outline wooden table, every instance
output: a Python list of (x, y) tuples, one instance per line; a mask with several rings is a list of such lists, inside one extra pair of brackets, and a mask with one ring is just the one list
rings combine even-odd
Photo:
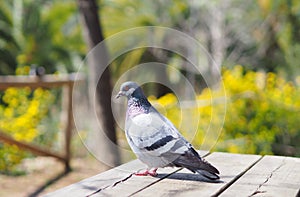
[(145, 168), (144, 164), (137, 160), (132, 161), (97, 175), (48, 194), (45, 196), (140, 196), (226, 196), (230, 197), (235, 196), (278, 196), (282, 197), (291, 196), (299, 196), (300, 180), (300, 158), (277, 156), (268, 156), (237, 154), (215, 152), (211, 154), (201, 150), (200, 153), (208, 161), (218, 168), (221, 173), (221, 181), (213, 183), (204, 181), (200, 176), (185, 169), (177, 168), (166, 168), (158, 170), (159, 175), (155, 177), (148, 176), (144, 177), (132, 175), (136, 170)]

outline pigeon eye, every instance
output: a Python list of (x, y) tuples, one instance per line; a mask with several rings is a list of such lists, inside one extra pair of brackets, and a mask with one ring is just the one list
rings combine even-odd
[(128, 85), (127, 87), (126, 85), (124, 88), (125, 91), (128, 91), (129, 89)]

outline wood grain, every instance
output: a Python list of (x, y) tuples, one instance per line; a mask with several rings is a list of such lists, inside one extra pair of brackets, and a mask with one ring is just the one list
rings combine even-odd
[(144, 169), (146, 166), (139, 161), (135, 160), (95, 176), (56, 191), (46, 196), (231, 196), (297, 196), (300, 186), (300, 159), (296, 158), (275, 156), (266, 156), (238, 154), (224, 153), (215, 152), (207, 156), (206, 160), (218, 168), (220, 172), (221, 181), (217, 182), (209, 182), (199, 175), (192, 173), (186, 169), (176, 168), (170, 168), (158, 169), (159, 177), (153, 177), (149, 176), (143, 177), (135, 176), (131, 175), (139, 169)]
[[(51, 193), (50, 193), (45, 196), (60, 196), (64, 197), (69, 196), (87, 196), (98, 190), (102, 188), (105, 188), (111, 185), (129, 175), (137, 169), (140, 169), (145, 168), (145, 165), (143, 164), (138, 160), (133, 160), (135, 161), (132, 161), (112, 169), (104, 172), (92, 177), (83, 180), (77, 183), (68, 186)], [(88, 163), (87, 166), (88, 168)]]
[(260, 161), (243, 176), (222, 194), (221, 196), (240, 196), (241, 192), (245, 196), (296, 196), (299, 190), (300, 186), (300, 159), (298, 158), (287, 157), (277, 156), (264, 156), (261, 161)]
[(150, 187), (146, 188), (140, 192), (135, 194), (135, 196), (151, 196), (154, 194), (158, 196), (212, 196), (216, 195), (228, 187), (234, 181), (241, 175), (246, 171), (256, 162), (261, 158), (261, 156), (255, 155), (247, 155), (224, 153), (213, 153), (205, 159), (218, 168), (221, 174), (220, 177), (222, 182), (216, 183), (206, 182), (200, 177), (196, 174), (192, 174), (188, 170), (184, 169), (176, 173), (171, 175), (157, 184), (153, 185)]
[[(146, 169), (146, 165), (142, 163), (138, 160), (135, 160), (130, 162), (102, 173), (93, 177), (89, 178), (77, 183), (71, 185), (56, 191), (52, 193), (47, 194), (47, 196), (86, 196), (90, 195), (91, 196), (104, 195), (108, 196), (113, 195), (118, 195), (127, 196), (133, 193), (138, 191), (142, 188), (145, 188), (156, 183), (175, 171), (179, 170), (179, 168), (166, 168), (158, 170), (159, 175), (158, 177), (144, 176), (130, 176), (135, 172), (139, 170)], [(200, 155), (205, 155), (209, 153), (206, 151), (199, 151)], [(121, 181), (125, 179), (127, 181)]]

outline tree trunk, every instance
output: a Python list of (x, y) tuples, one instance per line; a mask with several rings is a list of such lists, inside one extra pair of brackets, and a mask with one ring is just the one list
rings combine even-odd
[(213, 59), (214, 60), (210, 62), (210, 68), (211, 80), (210, 82), (213, 87), (218, 87), (217, 83), (218, 84), (220, 80), (220, 73), (226, 51), (226, 40), (224, 36), (225, 32), (224, 33), (225, 19), (225, 13), (227, 9), (228, 5), (228, 2), (224, 1), (218, 6), (212, 6), (209, 10), (210, 18), (208, 27), (210, 32), (210, 53)]
[[(93, 144), (98, 147), (92, 147), (93, 152), (99, 160), (111, 167), (116, 166), (119, 162), (119, 156), (118, 152), (114, 120), (111, 108), (111, 94), (112, 90), (110, 80), (110, 73), (107, 66), (109, 58), (107, 49), (104, 44), (100, 50), (101, 54), (98, 54), (99, 51), (97, 47), (97, 53), (92, 51), (88, 56), (89, 76), (90, 102), (95, 110), (100, 123), (101, 131), (93, 131), (93, 140)], [(90, 49), (90, 50), (96, 47), (104, 38), (102, 31), (98, 14), (98, 8), (95, 0), (78, 0), (78, 2), (81, 18), (83, 23), (84, 37)]]

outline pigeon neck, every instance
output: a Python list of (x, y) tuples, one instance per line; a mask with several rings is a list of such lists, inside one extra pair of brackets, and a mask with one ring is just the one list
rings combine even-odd
[(138, 92), (136, 90), (130, 97), (128, 100), (128, 108), (127, 115), (131, 117), (135, 116), (139, 114), (146, 113), (148, 113), (151, 106), (150, 102), (147, 99), (142, 92)]
[(131, 97), (139, 99), (140, 98), (146, 98), (141, 88), (139, 87), (135, 89), (130, 96)]

